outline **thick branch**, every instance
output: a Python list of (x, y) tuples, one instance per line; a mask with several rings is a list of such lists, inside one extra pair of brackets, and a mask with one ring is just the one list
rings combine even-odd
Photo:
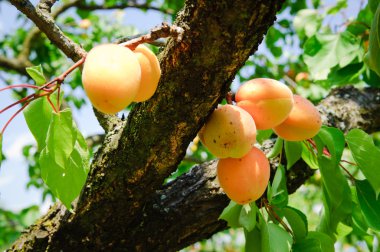
[(142, 4), (131, 2), (120, 3), (112, 5), (102, 4), (86, 4), (83, 2), (81, 2), (76, 5), (79, 9), (86, 10), (92, 10), (90, 11), (97, 10), (109, 10), (116, 9), (135, 8), (145, 10), (155, 10), (166, 14), (170, 14), (170, 15), (174, 14), (174, 10), (170, 9), (156, 7), (146, 3)]

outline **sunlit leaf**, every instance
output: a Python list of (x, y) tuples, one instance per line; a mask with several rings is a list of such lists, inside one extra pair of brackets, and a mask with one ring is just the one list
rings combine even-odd
[(342, 68), (348, 65), (356, 59), (361, 57), (361, 53), (360, 40), (349, 32), (345, 31), (345, 32), (334, 34), (318, 34), (310, 38), (304, 45), (304, 60), (314, 80), (320, 80), (326, 79), (332, 68), (337, 65)]
[(43, 70), (41, 65), (37, 65), (39, 66), (27, 67), (26, 70), (27, 72), (30, 76), (36, 83), (36, 85), (40, 86), (44, 84), (46, 81), (45, 77), (43, 73)]
[(303, 142), (302, 147), (302, 159), (306, 162), (309, 167), (313, 169), (319, 169), (317, 157), (315, 153), (312, 151), (314, 151), (312, 146), (307, 142)]
[(258, 210), (256, 205), (254, 202), (248, 205), (251, 206), (248, 208), (242, 207), (239, 217), (239, 224), (243, 227), (249, 232), (251, 232), (254, 228), (256, 225), (256, 215)]
[(352, 129), (346, 136), (346, 140), (351, 151), (353, 157), (356, 163), (373, 188), (378, 196), (380, 192), (380, 155), (380, 149), (374, 145), (372, 137), (363, 131), (359, 129)]
[(271, 129), (267, 129), (269, 130), (257, 130), (257, 132), (256, 139), (258, 143), (262, 144), (264, 140), (266, 140), (270, 138), (273, 133), (273, 130)]
[(310, 37), (314, 35), (319, 29), (322, 23), (322, 18), (318, 11), (313, 9), (302, 9), (304, 10), (300, 10), (294, 18), (293, 25), (297, 33), (301, 39), (305, 37)]
[(239, 227), (241, 226), (239, 221), (240, 213), (242, 209), (242, 205), (240, 205), (232, 201), (230, 201), (229, 205), (225, 208), (219, 218), (225, 220), (228, 224), (229, 227)]
[(71, 203), (79, 194), (85, 182), (87, 176), (89, 165), (89, 156), (87, 146), (84, 138), (76, 127), (72, 119), (71, 110), (67, 109), (57, 114), (58, 113), (53, 113), (47, 136), (46, 145), (41, 152), (39, 159), (39, 161), (41, 168), (41, 176), (46, 184), (55, 196), (60, 199), (65, 206), (69, 209), (71, 208)]

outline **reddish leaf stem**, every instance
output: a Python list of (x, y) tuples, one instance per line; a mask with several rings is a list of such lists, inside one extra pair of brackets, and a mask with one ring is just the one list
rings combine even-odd
[(28, 84), (17, 84), (13, 85), (10, 85), (6, 87), (0, 89), (0, 92), (10, 89), (17, 88), (29, 88), (38, 89), (39, 87), (39, 86)]
[(54, 112), (58, 113), (56, 108), (52, 102), (50, 98), (50, 95), (48, 95), (47, 98), (48, 101), (52, 108), (53, 108)]
[(0, 109), (0, 114), (11, 108), (16, 105), (21, 103), (27, 101), (35, 96), (36, 95), (35, 93), (30, 95), (29, 95), (15, 102), (1, 110)]
[(17, 110), (7, 122), (2, 129), (1, 133), (0, 134), (3, 135), (7, 127), (14, 118), (31, 102), (29, 101), (28, 101), (18, 110)]

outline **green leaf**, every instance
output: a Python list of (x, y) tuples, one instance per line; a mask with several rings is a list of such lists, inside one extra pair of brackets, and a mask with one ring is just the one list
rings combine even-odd
[[(335, 240), (335, 235), (339, 222), (340, 222), (350, 217), (352, 210), (352, 199), (351, 192), (347, 180), (343, 175), (340, 169), (339, 165), (345, 144), (343, 133), (339, 130), (335, 128), (323, 127), (315, 138), (318, 150), (318, 162), (320, 169), (322, 180), (324, 211), (318, 230), (330, 235)], [(332, 156), (327, 156), (321, 152), (326, 146)]]
[(89, 155), (86, 143), (84, 138), (76, 127), (72, 119), (71, 111), (68, 108), (59, 114), (53, 113), (47, 136), (46, 145), (41, 152), (39, 159), (39, 161), (41, 168), (41, 177), (55, 196), (60, 199), (65, 206), (69, 209), (71, 208), (71, 203), (79, 194), (85, 182), (89, 167)]
[(260, 227), (261, 231), (261, 239), (262, 251), (265, 252), (287, 252), (291, 251), (293, 240), (290, 234), (288, 233), (283, 229), (277, 225), (273, 223), (267, 223), (263, 222)]
[(271, 197), (268, 199), (270, 203), (274, 205), (279, 207), (283, 207), (287, 205), (288, 203), (288, 194), (286, 184), (286, 174), (285, 169), (282, 164), (277, 167), (277, 169), (272, 183), (271, 190)]
[(345, 139), (343, 134), (339, 129), (331, 127), (324, 127), (326, 126), (322, 127), (318, 134), (315, 138), (317, 146), (319, 149), (318, 153), (318, 157), (322, 157), (320, 156), (324, 155), (322, 152), (323, 147), (327, 147), (328, 150), (331, 156), (329, 158), (333, 163), (335, 166), (339, 165), (344, 148), (345, 144)]
[(313, 9), (303, 9), (298, 12), (294, 18), (293, 25), (296, 31), (300, 38), (301, 40), (305, 37), (310, 37), (316, 34), (316, 33), (319, 29), (322, 23), (323, 17), (319, 14), (317, 10)]
[(307, 40), (304, 46), (304, 60), (314, 80), (322, 80), (326, 79), (332, 68), (337, 65), (342, 68), (348, 65), (357, 58), (361, 59), (361, 53), (360, 40), (348, 31), (336, 34), (318, 34)]
[(39, 66), (27, 67), (26, 70), (27, 72), (30, 76), (36, 83), (36, 85), (41, 86), (46, 83), (46, 81), (45, 77), (43, 73), (43, 70), (41, 65), (37, 65)]
[(260, 229), (256, 226), (251, 232), (249, 232), (245, 229), (244, 228), (245, 240), (245, 252), (262, 252), (261, 237)]
[(70, 109), (66, 109), (58, 113), (52, 113), (52, 119), (50, 123), (47, 137), (46, 142), (48, 148), (55, 162), (61, 167), (65, 167), (65, 162), (67, 162), (69, 157), (73, 151), (74, 147), (77, 137), (77, 132), (73, 122), (71, 111)]
[(24, 116), (29, 129), (35, 138), (37, 142), (38, 146), (38, 150), (41, 151), (45, 147), (46, 143), (46, 138), (50, 123), (52, 115), (53, 110), (46, 97), (42, 97), (30, 103), (23, 111)]
[(238, 223), (239, 221), (240, 226), (244, 227), (248, 232), (251, 232), (254, 228), (256, 225), (256, 215), (258, 210), (256, 205), (254, 201), (253, 203), (249, 204), (249, 206), (250, 207), (246, 208), (243, 206), (240, 212), (239, 218)]
[(234, 227), (232, 228), (241, 227), (240, 222), (239, 224), (240, 213), (242, 209), (242, 205), (240, 205), (232, 201), (230, 201), (229, 205), (224, 209), (219, 218), (220, 219), (227, 221), (229, 227)]
[(302, 153), (302, 143), (298, 141), (297, 142), (291, 141), (285, 141), (285, 143), (284, 145), (287, 162), (287, 169), (291, 168), (301, 157)]
[(317, 169), (319, 168), (318, 163), (318, 161), (316, 156), (317, 155), (312, 153), (313, 149), (313, 148), (309, 142), (303, 141), (302, 148), (302, 159), (306, 162), (309, 167), (313, 169)]
[(303, 239), (307, 236), (308, 232), (308, 226), (307, 217), (299, 210), (288, 206), (280, 210), (282, 213), (287, 220), (292, 230), (296, 240), (298, 241)]
[(369, 227), (366, 220), (365, 219), (358, 201), (358, 197), (356, 187), (350, 187), (352, 194), (353, 205), (351, 225), (353, 228), (353, 234), (355, 234), (361, 236), (366, 236), (370, 235), (367, 232)]
[(372, 137), (363, 131), (359, 129), (352, 129), (346, 136), (346, 140), (351, 151), (353, 157), (356, 163), (373, 188), (378, 196), (380, 192), (380, 165), (380, 149), (374, 145)]
[(293, 252), (305, 252), (303, 251), (312, 252), (334, 252), (335, 250), (334, 246), (334, 242), (330, 237), (325, 234), (320, 232), (315, 232), (313, 231), (308, 233), (308, 236), (304, 239), (299, 241), (297, 240), (295, 244), (293, 246)]
[(370, 9), (373, 13), (376, 13), (377, 8), (379, 4), (379, 0), (368, 0), (368, 5)]
[(377, 231), (380, 231), (380, 198), (377, 198), (375, 192), (368, 181), (369, 180), (365, 180), (361, 181), (357, 179), (355, 183), (357, 192), (359, 204), (365, 219), (370, 227)]
[(256, 139), (259, 144), (262, 144), (264, 140), (266, 140), (270, 138), (273, 133), (273, 130), (271, 129), (267, 129), (269, 130), (257, 130), (257, 132)]
[(368, 51), (364, 57), (364, 61), (368, 66), (371, 69), (375, 72), (380, 76), (380, 26), (379, 28), (380, 20), (380, 5), (378, 5), (377, 8), (375, 15), (372, 21), (371, 28), (369, 36), (369, 46)]
[(282, 151), (283, 145), (284, 140), (281, 138), (279, 136), (276, 140), (276, 141), (273, 147), (270, 152), (266, 155), (268, 159), (269, 158), (273, 158), (277, 156)]

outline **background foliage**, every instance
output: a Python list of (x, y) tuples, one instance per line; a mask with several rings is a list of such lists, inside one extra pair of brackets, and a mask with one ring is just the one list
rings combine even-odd
[[(324, 128), (314, 140), (318, 151), (316, 158), (307, 156), (308, 143), (293, 144), (289, 142), (284, 142), (284, 153), (287, 158), (287, 166), (279, 168), (268, 194), (268, 202), (278, 208), (277, 213), (285, 217), (294, 234), (290, 235), (272, 221), (268, 223), (261, 219), (242, 217), (236, 220), (236, 214), (224, 212), (233, 228), (219, 233), (209, 240), (200, 242), (184, 250), (187, 251), (241, 251), (244, 247), (244, 236), (255, 239), (260, 229), (261, 242), (245, 244), (247, 250), (260, 243), (263, 248), (279, 251), (287, 248), (273, 247), (273, 238), (291, 241), (295, 239), (302, 240), (293, 248), (295, 252), (313, 248), (326, 248), (318, 251), (330, 251), (334, 236), (338, 241), (334, 247), (338, 250), (378, 251), (380, 220), (380, 203), (376, 196), (380, 189), (378, 170), (379, 159), (380, 133), (370, 136), (358, 130), (352, 130), (346, 137), (338, 129)], [(236, 77), (231, 87), (234, 91), (244, 81), (258, 77), (267, 77), (281, 80), (290, 86), (293, 91), (317, 103), (334, 87), (347, 85), (380, 87), (379, 67), (377, 53), (374, 43), (378, 42), (373, 34), (378, 28), (378, 1), (350, 1), (346, 0), (326, 1), (287, 0), (278, 16), (277, 22), (270, 28), (258, 52), (249, 59)], [(98, 43), (111, 42), (141, 33), (134, 25), (123, 24), (122, 11), (94, 11), (94, 9), (111, 9), (115, 6), (126, 8), (124, 1), (104, 1), (100, 8), (95, 1), (85, 1), (57, 15), (57, 21), (65, 34), (88, 50)], [(0, 54), (7, 58), (29, 53), (29, 65), (41, 65), (45, 79), (50, 79), (65, 70), (71, 64), (53, 44), (42, 34), (38, 35), (27, 45), (29, 30), (23, 26), (4, 36), (0, 42)], [(22, 230), (33, 222), (40, 214), (38, 206), (32, 206), (17, 212), (0, 209), (0, 250), (8, 247), (19, 235)], [(23, 147), (23, 155), (28, 163), (29, 181), (26, 186), (40, 189), (43, 201), (48, 197), (56, 200), (55, 194), (42, 181), (43, 172), (38, 161), (43, 149), (33, 144)], [(313, 168), (320, 168), (310, 180), (294, 194), (288, 196), (283, 181), (285, 171), (301, 157)], [(66, 78), (63, 86), (65, 106), (79, 111), (88, 102), (84, 96), (79, 71)], [(196, 137), (188, 148), (186, 156), (176, 172), (166, 179), (169, 181), (186, 172), (194, 165), (214, 158)], [(148, 15), (147, 10), (153, 8), (162, 13), (162, 20), (173, 21), (184, 1), (159, 1), (131, 2)], [(2, 79), (5, 84), (33, 81), (28, 74), (0, 65), (3, 72)], [(338, 167), (342, 158), (358, 165), (345, 164), (345, 168), (355, 177), (350, 177)], [(13, 90), (14, 99), (20, 99), (28, 94), (26, 89)], [(90, 157), (100, 142), (88, 137), (87, 141), (90, 145)], [(271, 138), (271, 132), (259, 132), (262, 140)], [(229, 207), (241, 216), (244, 211), (233, 204)], [(29, 27), (31, 23), (21, 14), (17, 17)], [(331, 157), (327, 158), (323, 153), (324, 146), (330, 151)], [(349, 8), (354, 2), (358, 8)], [(161, 47), (152, 47), (157, 53)], [(258, 209), (246, 212), (251, 214)], [(269, 220), (271, 216), (263, 215)], [(281, 153), (281, 149), (273, 157)], [(29, 47), (29, 52), (24, 51)]]

